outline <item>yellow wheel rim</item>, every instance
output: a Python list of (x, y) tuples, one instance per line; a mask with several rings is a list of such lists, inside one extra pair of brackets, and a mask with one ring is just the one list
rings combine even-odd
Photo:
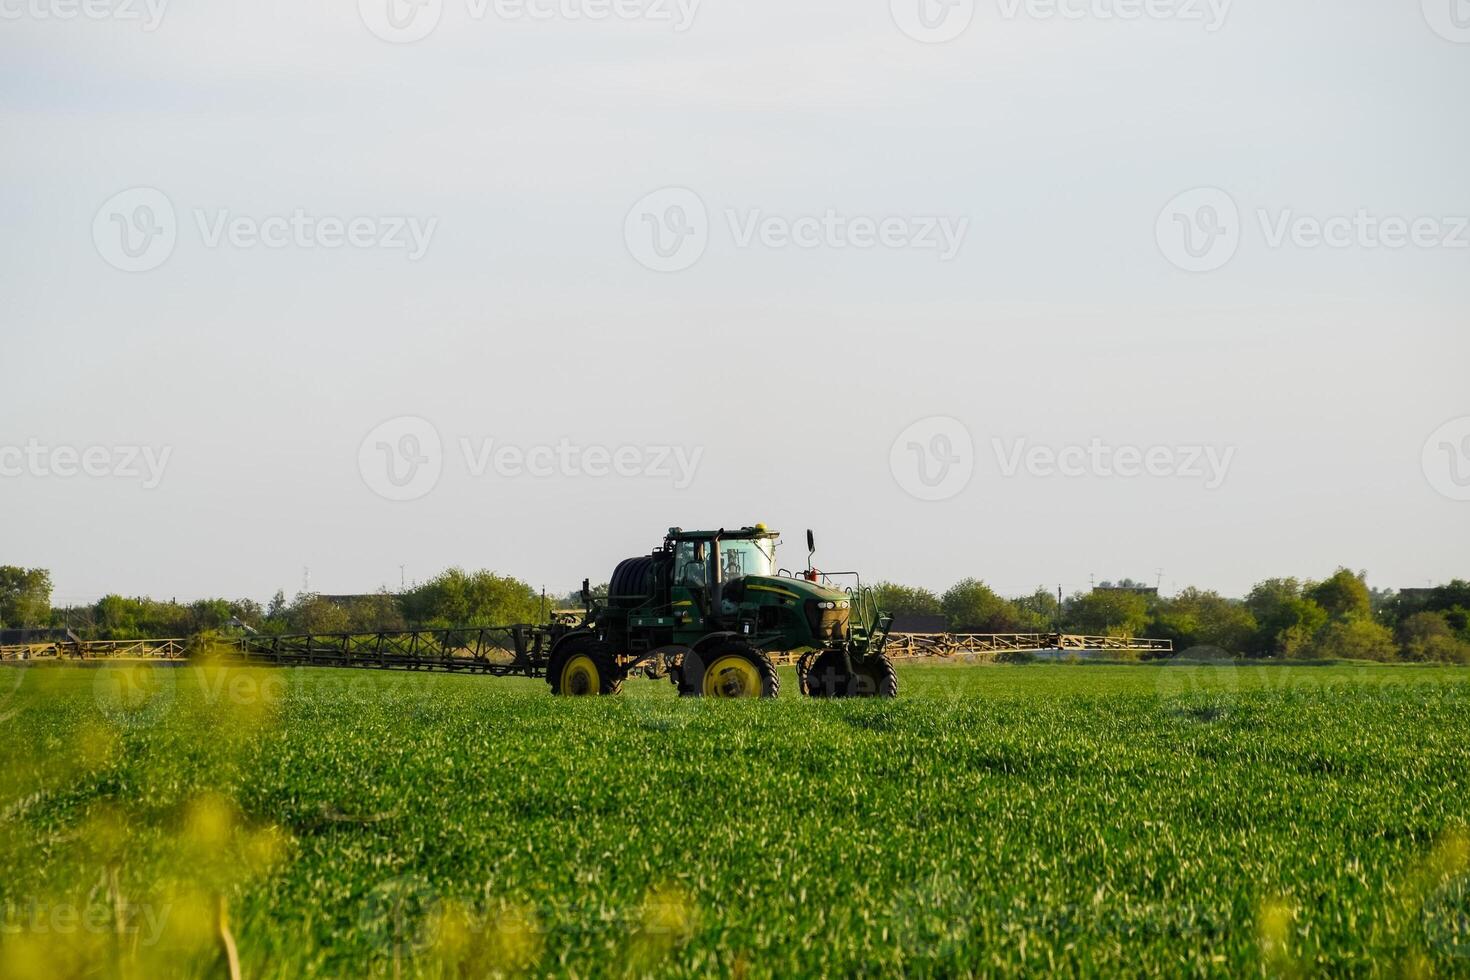
[(703, 680), (703, 693), (705, 697), (725, 698), (758, 697), (762, 695), (761, 675), (756, 665), (742, 656), (728, 655), (715, 660), (705, 672)]
[(586, 654), (572, 656), (562, 667), (560, 682), (560, 690), (563, 695), (572, 696), (591, 696), (600, 694), (600, 678), (596, 663)]

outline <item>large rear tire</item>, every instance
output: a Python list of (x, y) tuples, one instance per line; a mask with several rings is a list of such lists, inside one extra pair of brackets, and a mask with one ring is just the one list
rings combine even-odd
[(775, 666), (760, 650), (741, 640), (731, 640), (717, 645), (699, 654), (692, 653), (685, 656), (680, 675), (680, 693), (686, 696), (700, 696), (714, 698), (774, 698), (779, 696), (780, 680)]
[(621, 689), (623, 678), (610, 644), (590, 636), (570, 637), (561, 643), (552, 654), (548, 667), (547, 679), (553, 696), (608, 696), (617, 694)]

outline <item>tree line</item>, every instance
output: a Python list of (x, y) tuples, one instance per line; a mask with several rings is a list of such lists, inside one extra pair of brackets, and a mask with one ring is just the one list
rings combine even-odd
[[(1044, 587), (1022, 597), (1004, 598), (979, 579), (965, 578), (940, 594), (921, 587), (881, 581), (873, 589), (879, 608), (901, 615), (942, 617), (948, 631), (962, 633), (1064, 633), (1168, 639), (1179, 652), (1207, 648), (1243, 657), (1470, 663), (1470, 582), (1459, 580), (1434, 588), (1403, 592), (1369, 589), (1365, 574), (1342, 568), (1321, 581), (1280, 578), (1263, 580), (1238, 599), (1191, 587), (1167, 597), (1154, 594), (1129, 581), (1061, 598)], [(302, 592), (289, 601), (281, 590), (264, 606), (253, 600), (206, 599), (185, 603), (109, 594), (94, 604), (51, 608), (51, 578), (45, 570), (0, 566), (0, 628), (66, 628), (89, 640), (188, 637), (207, 632), (249, 629), (264, 633), (323, 633), (544, 622), (551, 608), (580, 606), (578, 591), (545, 600), (529, 583), (490, 571), (449, 570), (407, 591), (344, 598)]]
[(51, 579), (44, 572), (25, 578), (12, 574), (23, 570), (0, 566), (0, 628), (69, 629), (83, 639), (116, 640), (194, 636), (206, 633), (252, 630), (263, 633), (329, 633), (460, 626), (488, 626), (542, 621), (547, 613), (539, 593), (525, 582), (489, 571), (447, 570), (433, 579), (404, 592), (341, 597), (302, 592), (289, 601), (281, 590), (264, 606), (252, 599), (204, 599), (185, 603), (111, 594), (90, 605), (50, 607)]
[(1191, 586), (1170, 597), (1150, 593), (1125, 580), (1121, 587), (1104, 587), (1062, 598), (1044, 588), (1019, 598), (1003, 598), (982, 581), (969, 577), (940, 594), (921, 588), (883, 581), (874, 587), (879, 607), (903, 615), (942, 616), (949, 631), (960, 633), (1054, 633), (1171, 639), (1177, 652), (1208, 648), (1243, 657), (1470, 663), (1470, 582), (1459, 580), (1434, 588), (1403, 593), (1370, 589), (1364, 573), (1341, 568), (1322, 581), (1275, 577), (1258, 583), (1240, 600)]

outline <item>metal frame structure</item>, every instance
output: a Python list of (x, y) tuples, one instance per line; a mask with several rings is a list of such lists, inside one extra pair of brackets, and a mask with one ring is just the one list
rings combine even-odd
[(1090, 636), (1054, 633), (1048, 634), (934, 634), (892, 633), (886, 649), (889, 656), (898, 658), (939, 657), (943, 658), (1001, 653), (1032, 653), (1054, 651), (1089, 652), (1131, 652), (1159, 655), (1167, 655), (1173, 652), (1173, 641), (1125, 637)]
[(64, 659), (159, 659), (182, 660), (188, 653), (188, 640), (179, 638), (129, 640), (79, 640), (0, 646), (0, 661), (18, 661)]
[(486, 674), (494, 676), (544, 676), (555, 631), (544, 627), (518, 625), (505, 627), (479, 627), (347, 633), (276, 635), (252, 634), (234, 642), (237, 653), (247, 662), (280, 666), (325, 666), (388, 670), (429, 670)]
[[(564, 623), (549, 628), (540, 626), (474, 627), (370, 632), (278, 635), (252, 634), (230, 642), (234, 652), (245, 662), (273, 666), (317, 666), (461, 672), (501, 676), (545, 677), (551, 646), (559, 630), (570, 628)], [(1127, 652), (1158, 656), (1172, 655), (1174, 647), (1170, 640), (1057, 634), (935, 634), (893, 633), (888, 636), (885, 653), (894, 659), (951, 658), (1002, 653), (1077, 652)], [(0, 647), (0, 661), (34, 661), (68, 659), (186, 659), (188, 640), (171, 638), (142, 640), (53, 642)], [(777, 655), (772, 659), (794, 663), (798, 654)]]

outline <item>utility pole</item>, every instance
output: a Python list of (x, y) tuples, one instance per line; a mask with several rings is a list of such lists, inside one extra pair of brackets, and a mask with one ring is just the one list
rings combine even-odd
[(303, 584), (302, 588), (303, 594), (310, 594), (310, 571), (309, 566), (303, 566)]

